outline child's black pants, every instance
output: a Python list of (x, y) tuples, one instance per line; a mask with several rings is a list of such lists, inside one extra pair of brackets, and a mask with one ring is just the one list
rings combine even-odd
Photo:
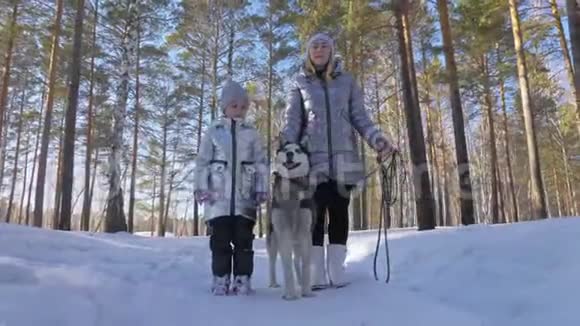
[(234, 276), (244, 275), (251, 276), (253, 272), (253, 242), (254, 238), (253, 229), (255, 222), (242, 216), (221, 216), (208, 221), (211, 227), (210, 244), (210, 249), (212, 253), (212, 269), (213, 275), (221, 277), (232, 274), (232, 258), (233, 260), (233, 272)]

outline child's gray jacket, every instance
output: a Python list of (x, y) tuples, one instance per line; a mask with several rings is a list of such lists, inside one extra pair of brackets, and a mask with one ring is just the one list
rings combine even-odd
[(213, 122), (202, 137), (199, 152), (195, 160), (194, 191), (210, 191), (213, 197), (211, 201), (204, 204), (204, 218), (206, 222), (218, 216), (231, 215), (240, 215), (255, 221), (258, 204), (256, 200), (256, 193), (261, 192), (268, 193), (268, 162), (265, 149), (259, 133), (252, 125), (242, 119), (234, 119), (223, 117)]

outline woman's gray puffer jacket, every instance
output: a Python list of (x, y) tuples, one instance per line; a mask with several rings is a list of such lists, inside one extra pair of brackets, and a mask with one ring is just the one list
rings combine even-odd
[(217, 120), (209, 127), (202, 138), (198, 155), (195, 160), (195, 174), (194, 187), (195, 191), (212, 193), (212, 200), (204, 203), (204, 218), (206, 222), (218, 216), (233, 215), (240, 215), (255, 221), (258, 204), (256, 196), (258, 192), (268, 192), (268, 163), (263, 143), (257, 130), (246, 121), (239, 119), (231, 119), (223, 117)]
[[(303, 116), (307, 117), (302, 136), (307, 136), (307, 144), (313, 173), (318, 175), (318, 183), (331, 179), (343, 185), (355, 185), (364, 181), (364, 173), (360, 150), (355, 131), (360, 135), (371, 148), (376, 149), (377, 140), (381, 138), (386, 139), (380, 128), (371, 120), (364, 106), (364, 97), (361, 89), (352, 75), (346, 72), (341, 71), (339, 62), (337, 61), (331, 80), (326, 82), (324, 78), (310, 74), (303, 68), (294, 80), (289, 96), (285, 114), (285, 125), (281, 132), (281, 142), (297, 142), (303, 125)], [(303, 112), (301, 101), (303, 101), (305, 112)]]

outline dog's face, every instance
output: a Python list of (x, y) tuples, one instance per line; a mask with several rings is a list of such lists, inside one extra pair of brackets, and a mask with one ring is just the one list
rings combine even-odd
[(304, 177), (308, 176), (310, 168), (308, 156), (303, 147), (295, 143), (288, 143), (277, 151), (275, 162), (275, 170), (281, 177), (290, 179)]

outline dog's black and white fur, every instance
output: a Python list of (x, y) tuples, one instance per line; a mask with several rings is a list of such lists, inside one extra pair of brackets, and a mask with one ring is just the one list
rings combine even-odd
[[(304, 142), (300, 144), (290, 143), (285, 145), (278, 150), (276, 155), (272, 199), (272, 214), (270, 226), (267, 236), (267, 246), (270, 264), (270, 287), (278, 287), (276, 279), (276, 262), (277, 254), (280, 253), (284, 279), (283, 298), (287, 300), (294, 300), (300, 297), (308, 297), (315, 296), (312, 292), (310, 267), (312, 238), (312, 231), (315, 211), (312, 198), (314, 191), (310, 176), (310, 165)], [(301, 291), (297, 290), (295, 273)]]

